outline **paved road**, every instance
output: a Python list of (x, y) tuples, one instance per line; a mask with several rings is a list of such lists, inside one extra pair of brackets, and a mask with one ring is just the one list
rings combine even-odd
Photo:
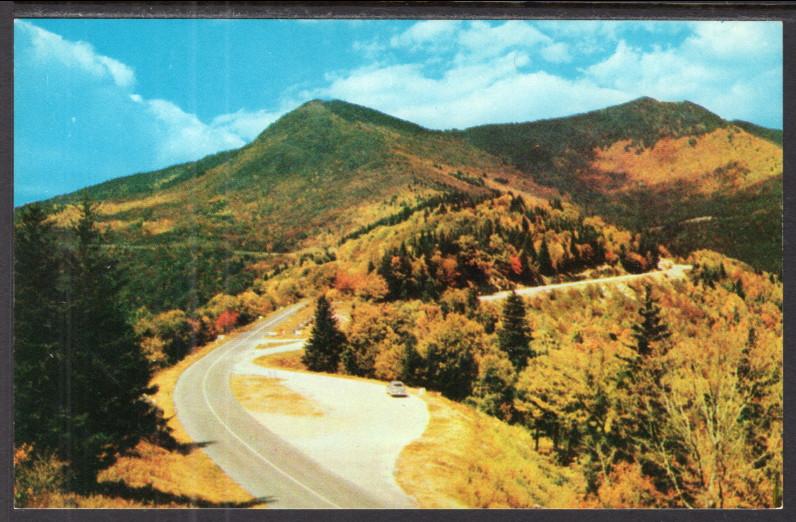
[[(639, 274), (634, 274), (593, 279), (587, 280), (530, 287), (520, 288), (516, 290), (517, 294), (523, 296), (529, 296), (560, 289), (564, 289), (586, 287), (592, 285), (608, 285), (622, 283), (640, 279), (668, 277), (669, 278), (681, 278), (685, 276), (685, 272), (692, 269), (693, 265), (675, 265), (667, 270), (660, 270)], [(498, 292), (494, 294), (479, 296), (480, 301), (497, 301), (505, 299), (511, 294), (511, 290)]]
[(233, 371), (240, 375), (256, 375), (278, 380), (279, 384), (309, 401), (321, 415), (285, 415), (283, 411), (270, 411), (266, 408), (256, 408), (248, 412), (267, 428), (327, 469), (332, 470), (381, 500), (384, 507), (409, 508), (417, 506), (415, 501), (404, 492), (396, 481), (396, 463), (405, 447), (422, 436), (428, 425), (430, 416), (426, 402), (414, 393), (404, 398), (390, 397), (385, 391), (385, 383), (368, 380), (344, 378), (311, 372), (299, 372), (261, 366), (253, 361), (262, 355), (302, 349), (304, 342), (270, 349), (254, 349), (240, 355)]
[(374, 508), (385, 507), (384, 502), (322, 467), (260, 424), (235, 400), (229, 387), (229, 373), (237, 362), (236, 355), (261, 342), (265, 332), (297, 312), (304, 304), (299, 304), (283, 309), (264, 320), (251, 330), (232, 339), (189, 367), (178, 380), (174, 395), (177, 416), (193, 441), (210, 443), (202, 449), (234, 480), (256, 497), (266, 499), (273, 508)]

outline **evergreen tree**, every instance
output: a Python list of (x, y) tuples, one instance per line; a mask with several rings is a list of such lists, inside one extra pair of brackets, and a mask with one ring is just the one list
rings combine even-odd
[(582, 266), (582, 262), (580, 252), (577, 247), (576, 241), (573, 235), (570, 241), (569, 246), (569, 258), (568, 262), (570, 270), (579, 270)]
[(503, 310), (503, 325), (498, 334), (498, 343), (501, 350), (506, 353), (514, 367), (519, 373), (527, 364), (527, 360), (534, 355), (530, 346), (532, 333), (526, 318), (526, 310), (522, 298), (512, 291), (505, 303)]
[(514, 387), (517, 378), (515, 369), (504, 353), (497, 352), (496, 354), (487, 354), (479, 363), (478, 377), (474, 383), (472, 393), (467, 402), (489, 415), (499, 418), (507, 422), (511, 422), (517, 416), (513, 406), (515, 391)]
[(59, 368), (62, 361), (59, 343), (60, 335), (58, 282), (61, 275), (61, 266), (51, 225), (46, 221), (46, 214), (38, 204), (22, 208), (16, 230), (15, 244), (14, 315), (14, 416), (15, 440), (16, 444), (27, 442), (43, 449), (55, 449), (59, 434), (59, 428), (54, 422), (58, 414), (63, 390), (59, 389)]
[[(757, 342), (757, 334), (754, 328), (750, 328), (747, 339), (738, 362), (736, 387), (743, 400), (743, 407), (738, 419), (743, 429), (747, 447), (755, 469), (766, 468), (774, 458), (774, 453), (767, 443), (767, 437), (771, 430), (774, 423), (782, 418), (782, 413), (780, 405), (764, 406), (768, 388), (778, 385), (780, 381), (778, 372), (770, 372), (754, 364), (752, 354)], [(779, 488), (779, 473), (769, 468), (769, 478), (774, 484), (773, 491), (777, 492)], [(774, 506), (778, 504), (779, 500), (775, 498)]]
[(301, 361), (311, 370), (316, 371), (335, 372), (346, 344), (346, 339), (343, 333), (339, 330), (329, 302), (322, 294), (317, 300), (313, 328)]
[(144, 397), (156, 390), (149, 387), (150, 367), (136, 342), (132, 327), (128, 324), (119, 294), (121, 287), (121, 275), (113, 259), (102, 250), (102, 237), (96, 228), (94, 206), (85, 200), (81, 206), (81, 216), (74, 228), (77, 242), (75, 250), (68, 256), (63, 336), (61, 341), (63, 409), (60, 413), (61, 437), (58, 450), (59, 456), (69, 463), (79, 486), (87, 486), (94, 482), (97, 472), (112, 463), (119, 454), (135, 446), (142, 436), (154, 433), (157, 427), (157, 411)]
[(741, 299), (745, 299), (746, 297), (746, 293), (744, 289), (742, 279), (738, 278), (733, 284), (732, 287), (732, 291), (736, 293)]
[(666, 355), (668, 351), (667, 341), (671, 334), (660, 316), (660, 310), (652, 295), (651, 287), (646, 285), (643, 303), (639, 310), (641, 320), (632, 326), (634, 342), (630, 347), (632, 353), (629, 357), (619, 356), (624, 365), (617, 378), (617, 389), (619, 396), (617, 407), (618, 413), (616, 424), (616, 443), (622, 459), (635, 460), (641, 464), (642, 472), (649, 477), (660, 491), (673, 493), (679, 496), (681, 501), (688, 503), (678, 468), (675, 464), (685, 458), (684, 442), (677, 435), (667, 428), (668, 417), (665, 405), (665, 397), (671, 393), (670, 387), (663, 382), (668, 370)]
[(546, 239), (543, 239), (540, 248), (539, 252), (537, 256), (537, 260), (541, 273), (548, 276), (554, 274), (554, 269), (552, 263), (552, 261)]
[(422, 371), (423, 360), (418, 353), (416, 348), (414, 339), (409, 339), (405, 344), (405, 348), (401, 360), (401, 368), (400, 375), (402, 380), (409, 385), (417, 385), (424, 382), (424, 378)]
[(670, 337), (670, 333), (667, 326), (663, 322), (660, 316), (660, 309), (652, 296), (652, 292), (651, 288), (648, 284), (645, 288), (645, 295), (643, 304), (639, 310), (642, 320), (638, 323), (634, 324), (632, 328), (633, 332), (632, 336), (635, 340), (635, 344), (630, 347), (637, 353), (636, 359), (650, 356), (653, 343), (660, 343)]

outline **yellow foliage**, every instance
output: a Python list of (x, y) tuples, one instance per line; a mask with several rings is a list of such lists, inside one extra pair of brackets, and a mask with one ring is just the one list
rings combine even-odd
[(639, 154), (627, 140), (616, 142), (606, 149), (597, 149), (593, 166), (599, 170), (608, 173), (621, 173), (628, 176), (628, 186), (636, 187), (636, 182), (643, 182), (648, 185), (668, 184), (681, 180), (694, 183), (696, 188), (702, 193), (711, 193), (723, 188), (744, 188), (782, 173), (783, 164), (782, 148), (775, 144), (752, 135), (736, 127), (724, 127), (698, 137), (662, 138), (651, 148), (644, 149)]
[(397, 463), (396, 478), (400, 486), (425, 508), (468, 508), (541, 507), (564, 508), (578, 507), (585, 485), (576, 470), (557, 465), (533, 450), (533, 442), (529, 433), (519, 426), (511, 426), (468, 407), (447, 400), (434, 393), (427, 393), (423, 396), (427, 403), (431, 417), (428, 428), (421, 438), (407, 446), (401, 454)]
[(650, 479), (642, 474), (640, 466), (636, 463), (621, 462), (616, 465), (608, 478), (600, 485), (597, 495), (598, 503), (595, 507), (610, 508), (614, 509), (619, 508), (625, 509), (630, 508), (648, 508), (665, 505), (669, 500), (658, 491)]
[(154, 337), (145, 337), (141, 340), (140, 345), (142, 352), (149, 362), (156, 368), (162, 367), (166, 364), (167, 358), (164, 349), (165, 344), (163, 340), (156, 336)]
[(98, 204), (97, 213), (101, 215), (112, 215), (127, 212), (133, 210), (150, 208), (167, 204), (176, 201), (180, 195), (174, 193), (164, 192), (160, 192), (156, 194), (145, 198), (126, 201), (105, 201)]
[(165, 233), (173, 229), (174, 225), (174, 220), (163, 218), (152, 221), (144, 221), (141, 226), (142, 228), (142, 232), (146, 235), (157, 235)]

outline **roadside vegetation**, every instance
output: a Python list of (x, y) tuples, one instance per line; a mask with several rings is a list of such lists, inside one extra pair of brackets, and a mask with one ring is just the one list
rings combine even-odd
[[(182, 316), (175, 312), (157, 322), (160, 333), (168, 331), (169, 345), (159, 347), (157, 362), (147, 357), (153, 353), (129, 325), (119, 293), (119, 270), (101, 247), (102, 237), (94, 225), (92, 204), (85, 202), (70, 240), (57, 242), (51, 227), (38, 207), (27, 207), (18, 226), (16, 246), (15, 401), (14, 505), (18, 507), (263, 507), (264, 501), (252, 498), (219, 469), (182, 430), (175, 418), (170, 396), (179, 374), (200, 352), (167, 369), (156, 373), (154, 369), (182, 359), (192, 349), (190, 332)], [(63, 336), (62, 325), (71, 325), (71, 335)]]

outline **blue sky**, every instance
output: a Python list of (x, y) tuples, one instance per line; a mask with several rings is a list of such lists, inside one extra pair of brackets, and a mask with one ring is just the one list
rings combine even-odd
[(15, 21), (15, 205), (42, 199), (115, 177), (167, 166), (248, 143), (279, 116), (312, 98), (340, 98), (438, 129), (564, 116), (648, 96), (667, 101), (691, 100), (729, 119), (743, 119), (771, 127), (782, 128), (782, 31), (780, 22), (507, 21), (209, 20), (156, 20), (39, 19)]

